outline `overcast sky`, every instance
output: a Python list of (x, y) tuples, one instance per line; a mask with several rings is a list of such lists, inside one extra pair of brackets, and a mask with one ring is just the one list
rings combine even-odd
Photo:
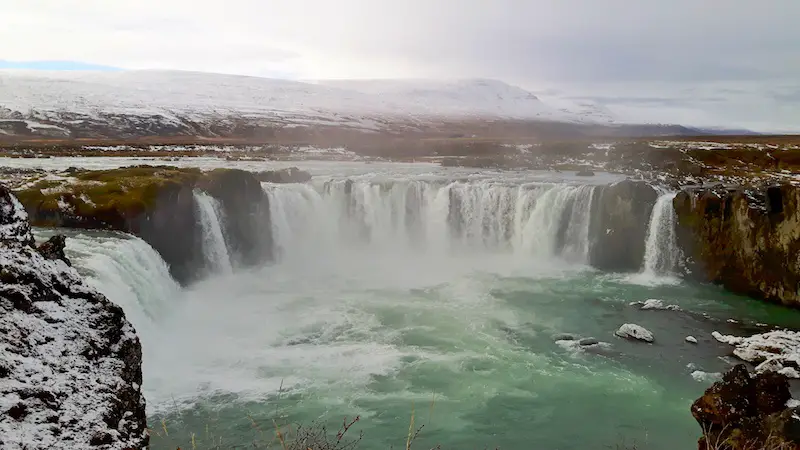
[(475, 77), (498, 78), (540, 93), (546, 90), (552, 95), (599, 102), (617, 114), (666, 122), (700, 121), (699, 125), (753, 126), (777, 130), (800, 128), (800, 0), (479, 0), (139, 0), (132, 2), (101, 0), (0, 0), (0, 61), (70, 61), (102, 66), (142, 69), (156, 68), (196, 70), (287, 78), (396, 78), (407, 77), (464, 78)]

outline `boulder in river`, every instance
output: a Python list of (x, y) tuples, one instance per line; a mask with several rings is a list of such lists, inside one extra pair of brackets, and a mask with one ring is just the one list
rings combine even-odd
[(628, 323), (623, 325), (614, 333), (619, 337), (638, 340), (650, 343), (654, 342), (654, 337), (652, 333), (643, 327), (635, 324)]

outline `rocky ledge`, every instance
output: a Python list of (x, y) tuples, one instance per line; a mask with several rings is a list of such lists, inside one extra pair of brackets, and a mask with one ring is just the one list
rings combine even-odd
[(226, 218), (221, 224), (235, 264), (239, 266), (257, 265), (272, 258), (272, 235), (268, 232), (270, 220), (268, 197), (261, 185), (262, 181), (275, 183), (306, 182), (312, 177), (306, 172), (291, 168), (256, 173), (237, 169), (217, 169), (205, 172), (195, 168), (181, 168), (166, 166), (137, 166), (116, 169), (95, 171), (72, 169), (18, 187), (15, 192), (29, 214), (32, 225), (93, 229), (109, 229), (135, 234), (150, 244), (169, 265), (172, 276), (181, 283), (188, 284), (206, 272), (208, 263), (203, 254), (203, 233), (196, 193), (201, 190), (214, 198), (219, 207), (218, 213)]
[(700, 426), (703, 434), (698, 443), (698, 450), (716, 449), (724, 450), (775, 449), (800, 449), (800, 418), (795, 410), (800, 403), (792, 399), (786, 377), (777, 373), (769, 372), (751, 376), (744, 364), (734, 366), (721, 380), (713, 384), (691, 407), (692, 414)]
[(134, 330), (120, 308), (86, 285), (78, 273), (62, 260), (64, 239), (53, 239), (40, 250), (35, 248), (27, 215), (21, 203), (4, 187), (0, 186), (0, 448), (49, 449), (95, 448), (100, 449), (140, 449), (148, 444), (149, 438), (146, 429), (145, 402), (141, 392), (141, 347)]

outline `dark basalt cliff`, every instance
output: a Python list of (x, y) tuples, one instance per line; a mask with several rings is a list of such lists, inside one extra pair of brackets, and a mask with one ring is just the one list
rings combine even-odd
[(141, 449), (147, 445), (149, 439), (146, 429), (145, 402), (140, 389), (142, 352), (139, 340), (121, 308), (87, 286), (76, 271), (63, 258), (64, 238), (56, 237), (36, 249), (24, 208), (6, 188), (0, 186), (0, 448), (51, 449), (95, 448), (100, 449)]
[(645, 243), (650, 216), (658, 196), (657, 192), (651, 186), (644, 182), (626, 180), (612, 185), (596, 188), (592, 200), (592, 218), (590, 226), (590, 244), (589, 261), (592, 266), (602, 270), (615, 271), (638, 271), (641, 267), (645, 252)]
[(800, 278), (800, 188), (785, 184), (755, 189), (697, 188), (680, 191), (673, 203), (678, 219), (678, 241), (686, 257), (686, 266), (693, 278), (720, 284), (732, 291), (793, 306), (800, 306), (798, 290)]
[(307, 181), (311, 176), (294, 168), (256, 173), (234, 169), (218, 169), (206, 172), (195, 169), (168, 167), (139, 166), (101, 171), (73, 171), (74, 182), (68, 185), (60, 185), (51, 181), (43, 181), (17, 192), (34, 225), (94, 229), (111, 229), (135, 234), (150, 244), (169, 265), (172, 276), (182, 284), (191, 283), (208, 269), (203, 254), (203, 238), (195, 196), (196, 190), (205, 192), (217, 200), (226, 219), (221, 224), (234, 264), (241, 266), (255, 265), (270, 259), (272, 255), (272, 237), (269, 231), (269, 200), (261, 186), (261, 181), (280, 182)]

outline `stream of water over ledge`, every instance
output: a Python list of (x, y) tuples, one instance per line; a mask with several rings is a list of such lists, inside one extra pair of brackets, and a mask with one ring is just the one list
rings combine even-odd
[[(361, 416), (351, 433), (365, 432), (360, 449), (404, 448), (412, 413), (415, 426), (425, 425), (413, 448), (476, 449), (598, 449), (635, 444), (650, 450), (693, 448), (700, 431), (688, 409), (710, 382), (691, 372), (721, 372), (733, 362), (721, 357), (730, 350), (710, 338), (711, 331), (739, 333), (741, 326), (727, 321), (800, 326), (800, 316), (794, 312), (727, 293), (716, 287), (688, 283), (669, 275), (675, 263), (668, 193), (663, 193), (651, 216), (641, 274), (612, 274), (596, 271), (587, 264), (592, 199), (598, 185), (616, 181), (609, 174), (587, 181), (542, 174), (447, 171), (392, 165), (309, 165), (315, 177), (308, 185), (263, 185), (270, 198), (271, 220), (263, 229), (275, 237), (276, 262), (261, 268), (231, 269), (229, 261), (218, 261), (216, 273), (185, 289), (174, 284), (160, 256), (141, 240), (115, 233), (69, 232), (68, 254), (90, 283), (123, 307), (142, 339), (144, 382), (154, 449), (199, 448), (272, 444), (276, 425), (324, 423), (334, 432), (345, 417)], [(224, 238), (213, 220), (232, 220), (215, 213), (213, 200), (197, 192), (210, 258), (228, 258)], [(655, 333), (653, 345), (616, 338), (612, 333), (623, 323), (637, 323)], [(679, 306), (682, 311), (642, 310), (629, 304), (651, 298)], [(606, 343), (585, 347), (553, 337), (564, 332)], [(696, 336), (698, 346), (684, 342), (686, 335)]]

